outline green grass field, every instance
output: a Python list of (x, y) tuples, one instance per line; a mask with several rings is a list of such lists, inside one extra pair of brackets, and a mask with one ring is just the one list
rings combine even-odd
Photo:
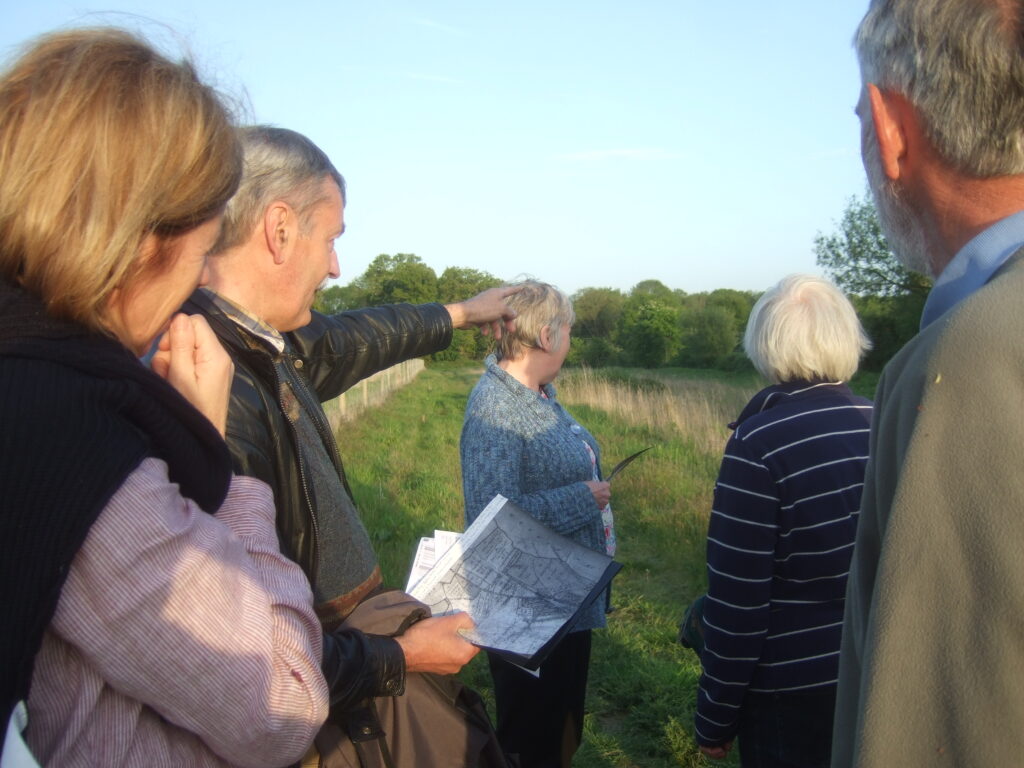
[[(612, 613), (606, 630), (595, 632), (587, 705), (584, 742), (574, 762), (576, 768), (736, 765), (735, 759), (713, 763), (700, 757), (691, 733), (699, 664), (695, 654), (675, 643), (677, 624), (687, 603), (705, 588), (704, 541), (714, 482), (728, 430), (724, 427), (762, 384), (748, 374), (718, 374), (676, 369), (651, 373), (617, 369), (605, 375), (566, 370), (557, 385), (561, 402), (600, 440), (605, 468), (649, 444), (657, 447), (636, 461), (614, 481), (612, 501), (619, 543), (616, 559), (625, 566), (614, 582)], [(434, 366), (380, 407), (343, 426), (337, 437), (352, 488), (379, 555), (387, 584), (403, 587), (418, 538), (439, 529), (463, 530), (458, 444), (465, 402), (482, 369)], [(462, 675), (490, 701), (489, 679), (485, 660), (479, 655)], [(877, 377), (855, 381), (855, 388), (870, 397)]]

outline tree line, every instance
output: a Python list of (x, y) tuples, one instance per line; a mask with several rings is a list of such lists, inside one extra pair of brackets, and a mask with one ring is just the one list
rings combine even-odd
[[(741, 370), (750, 366), (739, 346), (749, 313), (760, 293), (725, 288), (690, 294), (652, 279), (641, 281), (627, 291), (606, 287), (587, 287), (572, 295), (576, 317), (567, 364), (597, 367), (616, 365), (652, 368), (671, 366)], [(883, 236), (871, 196), (867, 193), (850, 199), (833, 232), (816, 235), (813, 246), (818, 266), (850, 297), (874, 346), (862, 365), (866, 370), (878, 370), (917, 331), (919, 316), (932, 283), (925, 277), (907, 270), (894, 258)], [(485, 271), (449, 266), (439, 275), (415, 254), (378, 255), (364, 273), (346, 285), (329, 287), (318, 294), (316, 309), (329, 313), (367, 306), (394, 303), (456, 302), (503, 281)], [(471, 332), (456, 332), (451, 348), (433, 356), (436, 360), (481, 359), (490, 346), (490, 339)]]

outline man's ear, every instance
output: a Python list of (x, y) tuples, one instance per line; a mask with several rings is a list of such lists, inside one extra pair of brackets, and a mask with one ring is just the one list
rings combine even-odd
[(897, 181), (901, 174), (901, 164), (907, 153), (908, 119), (912, 118), (912, 109), (905, 99), (897, 94), (882, 92), (875, 84), (869, 83), (866, 86), (882, 169), (888, 179)]
[(264, 216), (264, 232), (267, 248), (272, 255), (275, 264), (282, 264), (286, 260), (288, 247), (294, 237), (294, 213), (290, 205), (282, 201), (276, 201), (266, 208)]

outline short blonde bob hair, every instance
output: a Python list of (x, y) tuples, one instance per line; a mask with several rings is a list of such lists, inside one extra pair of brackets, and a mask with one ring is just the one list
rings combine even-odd
[(871, 346), (851, 303), (837, 287), (827, 280), (811, 275), (796, 274), (785, 277), (762, 295), (751, 310), (743, 341), (744, 350), (760, 374), (774, 383), (797, 381), (846, 381), (856, 372), (860, 358)]
[(164, 242), (217, 216), (237, 187), (241, 172), (241, 155), (232, 119), (213, 89), (200, 82), (190, 63), (173, 63), (131, 33), (113, 28), (89, 28), (51, 34), (36, 40), (0, 77), (0, 276), (43, 299), (51, 316), (73, 320), (95, 330), (104, 330), (104, 317), (112, 292), (140, 275), (163, 272), (170, 264), (168, 249), (160, 248), (143, 264), (139, 254), (145, 237), (155, 235)]
[(575, 315), (571, 302), (565, 294), (552, 285), (531, 279), (506, 284), (519, 287), (519, 292), (507, 297), (507, 305), (517, 313), (514, 331), (504, 333), (496, 343), (496, 352), (498, 359), (515, 360), (522, 356), (526, 348), (541, 348), (541, 330), (549, 325), (552, 342), (557, 345), (560, 341), (562, 329), (570, 329), (575, 321)]

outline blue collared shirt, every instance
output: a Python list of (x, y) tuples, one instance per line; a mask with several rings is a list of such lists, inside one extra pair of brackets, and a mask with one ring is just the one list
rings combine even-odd
[(922, 330), (940, 316), (983, 286), (993, 275), (1024, 243), (1024, 210), (998, 221), (971, 239), (948, 264), (936, 281), (925, 303), (920, 324)]

